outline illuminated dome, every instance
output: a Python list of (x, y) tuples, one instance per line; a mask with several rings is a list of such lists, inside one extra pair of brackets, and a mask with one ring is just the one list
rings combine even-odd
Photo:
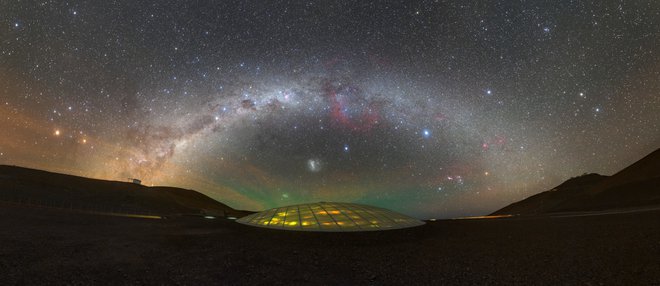
[(309, 231), (346, 232), (359, 231), (373, 231), (405, 228), (423, 225), (422, 221), (385, 209), (371, 206), (349, 203), (321, 202), (317, 203), (303, 204), (276, 208), (260, 212), (238, 219), (237, 222), (252, 226), (286, 230)]

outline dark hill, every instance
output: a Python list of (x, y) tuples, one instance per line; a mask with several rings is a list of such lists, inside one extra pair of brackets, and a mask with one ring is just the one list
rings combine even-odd
[(660, 148), (630, 166), (611, 176), (604, 176), (596, 174), (589, 174), (570, 179), (551, 190), (543, 192), (505, 207), (493, 213), (493, 215), (513, 214), (530, 215), (574, 211), (590, 211), (660, 205)]
[(569, 179), (551, 190), (537, 194), (520, 201), (507, 206), (495, 212), (493, 215), (512, 214), (541, 214), (551, 212), (557, 209), (561, 209), (566, 203), (576, 199), (585, 194), (581, 190), (589, 189), (604, 180), (608, 177), (597, 174), (588, 174), (578, 177)]
[(29, 204), (83, 210), (145, 214), (146, 213), (165, 215), (182, 214), (208, 214), (222, 216), (243, 216), (249, 212), (236, 210), (195, 191), (170, 187), (149, 187), (133, 183), (93, 179), (13, 166), (0, 165), (0, 200)]

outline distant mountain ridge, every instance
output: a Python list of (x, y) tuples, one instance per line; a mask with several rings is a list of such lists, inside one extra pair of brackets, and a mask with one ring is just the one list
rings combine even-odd
[(517, 214), (522, 215), (531, 215), (575, 211), (590, 211), (660, 205), (660, 148), (612, 176), (605, 176), (597, 174), (587, 174), (570, 179), (551, 190), (534, 195), (523, 200), (509, 205), (493, 213), (492, 215)]
[(71, 208), (96, 209), (106, 211), (149, 213), (162, 215), (185, 214), (206, 214), (220, 216), (243, 216), (252, 212), (236, 210), (207, 196), (195, 191), (171, 187), (149, 187), (132, 183), (94, 179), (14, 166), (0, 165), (0, 201), (40, 204), (45, 204), (49, 206)]

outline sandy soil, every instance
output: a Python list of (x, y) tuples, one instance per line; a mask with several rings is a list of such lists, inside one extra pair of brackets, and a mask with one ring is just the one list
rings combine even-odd
[(64, 211), (0, 204), (0, 280), (2, 285), (49, 284), (87, 285), (120, 284), (140, 285), (167, 284), (200, 285), (214, 284), (233, 285), (272, 285), (293, 284), (342, 285), (353, 284), (498, 285), (660, 285), (660, 211), (577, 217), (438, 221), (413, 229), (365, 233), (320, 233), (290, 232), (253, 228), (222, 219), (208, 220), (196, 217), (182, 217), (160, 220), (129, 218), (69, 213)]

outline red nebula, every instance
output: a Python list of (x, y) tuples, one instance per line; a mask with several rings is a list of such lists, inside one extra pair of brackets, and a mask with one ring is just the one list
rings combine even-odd
[(382, 105), (377, 102), (365, 102), (361, 90), (353, 86), (343, 87), (339, 89), (331, 84), (331, 82), (327, 82), (323, 88), (330, 103), (330, 116), (333, 121), (350, 130), (364, 132), (369, 131), (381, 122), (381, 117)]

